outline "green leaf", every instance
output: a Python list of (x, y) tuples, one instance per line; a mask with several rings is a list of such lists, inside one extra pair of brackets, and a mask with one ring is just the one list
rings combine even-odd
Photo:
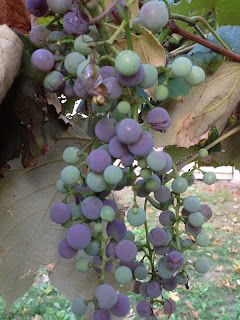
[[(170, 78), (168, 81), (168, 83), (169, 97), (171, 97), (175, 99), (184, 96), (186, 96), (189, 92), (191, 88), (184, 80), (183, 78), (178, 78), (174, 77), (176, 78)], [(158, 80), (159, 84), (163, 84), (166, 79), (166, 76), (164, 75), (160, 75)]]
[(168, 146), (164, 148), (164, 151), (170, 154), (174, 162), (178, 163), (183, 161), (187, 159), (196, 153), (199, 149), (199, 147), (197, 146), (193, 146), (189, 148), (179, 147), (178, 147), (175, 145), (171, 146)]

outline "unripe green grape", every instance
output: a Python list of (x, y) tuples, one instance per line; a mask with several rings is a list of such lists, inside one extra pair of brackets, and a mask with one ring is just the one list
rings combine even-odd
[(144, 266), (139, 266), (135, 268), (134, 273), (135, 278), (139, 280), (145, 280), (147, 278), (148, 274), (148, 273), (145, 266), (143, 265)]
[(64, 62), (64, 66), (68, 73), (75, 76), (77, 75), (77, 71), (79, 64), (85, 61), (85, 57), (81, 54), (78, 52), (72, 52), (67, 55), (66, 56)]
[(110, 165), (112, 166), (108, 166), (104, 171), (104, 178), (107, 183), (111, 185), (116, 185), (121, 181), (123, 177), (123, 173), (121, 168), (117, 167), (118, 166)]
[(200, 201), (198, 197), (194, 196), (187, 196), (183, 201), (183, 205), (186, 210), (190, 212), (197, 212), (199, 210), (200, 206)]
[(137, 210), (137, 212), (135, 212), (134, 208), (132, 208), (128, 210), (127, 215), (127, 220), (131, 226), (138, 227), (144, 224), (146, 220), (146, 213), (144, 209), (142, 208), (136, 208)]
[(146, 179), (152, 176), (152, 171), (150, 169), (146, 168), (142, 169), (141, 168), (140, 175), (143, 179)]
[(195, 263), (195, 270), (198, 272), (203, 274), (208, 272), (209, 270), (209, 266), (207, 261), (206, 258), (202, 258), (198, 259)]
[(204, 149), (200, 149), (199, 152), (200, 159), (201, 158), (206, 158), (208, 155), (208, 150), (207, 150), (203, 148)]
[(63, 153), (63, 160), (68, 164), (75, 164), (79, 161), (81, 152), (80, 153), (80, 149), (76, 147), (69, 147), (65, 149)]
[(179, 77), (187, 77), (190, 73), (192, 69), (192, 63), (190, 59), (185, 57), (177, 57), (172, 63), (171, 67), (172, 73), (173, 71), (174, 76)]
[(77, 202), (73, 201), (69, 203), (70, 211), (71, 211), (71, 215), (72, 219), (77, 219), (82, 216), (80, 205), (81, 204), (77, 204), (75, 203)]
[(91, 52), (90, 44), (94, 41), (92, 37), (88, 35), (81, 35), (77, 37), (74, 42), (74, 46), (75, 50), (84, 55), (85, 56), (89, 55)]
[(158, 73), (157, 69), (153, 66), (149, 64), (143, 64), (144, 73), (144, 77), (140, 84), (138, 85), (142, 88), (149, 88), (153, 86), (157, 81), (158, 77)]
[(189, 186), (193, 185), (195, 181), (195, 177), (193, 173), (191, 172), (185, 172), (180, 176), (186, 179), (188, 183), (188, 187)]
[(112, 207), (107, 205), (104, 205), (101, 210), (100, 213), (101, 218), (106, 221), (111, 222), (114, 220), (116, 214)]
[(103, 175), (95, 173), (90, 171), (87, 175), (86, 182), (89, 188), (96, 192), (100, 192), (105, 191), (108, 187), (108, 186), (103, 177)]
[(86, 314), (86, 313), (88, 309), (88, 302), (84, 300), (84, 299), (80, 297), (80, 298), (75, 299), (72, 304), (71, 309), (71, 310), (74, 314), (78, 316), (82, 316), (82, 315)]
[(186, 179), (182, 177), (178, 177), (176, 178), (172, 181), (172, 182), (171, 186), (174, 193), (182, 193), (186, 191), (188, 187), (188, 183)]
[(196, 243), (201, 247), (206, 247), (210, 245), (210, 240), (208, 236), (205, 232), (201, 232), (197, 235), (196, 239)]
[(204, 70), (200, 67), (197, 66), (193, 66), (191, 71), (189, 75), (185, 78), (186, 83), (192, 86), (196, 86), (202, 83), (205, 79), (205, 74)]
[(95, 241), (90, 242), (90, 244), (84, 249), (85, 253), (91, 256), (95, 256), (99, 253), (100, 247), (101, 246), (99, 241), (95, 240)]
[(118, 72), (126, 76), (131, 76), (135, 74), (136, 74), (140, 67), (141, 62), (140, 58), (134, 51), (130, 50), (122, 50), (117, 56), (115, 60), (115, 66)]
[(104, 228), (102, 224), (103, 223), (95, 223), (93, 227), (95, 232), (100, 233), (102, 232)]
[(124, 240), (129, 240), (134, 242), (135, 240), (135, 236), (133, 232), (129, 231), (127, 231), (126, 236), (125, 235)]
[(129, 102), (125, 101), (122, 101), (118, 103), (116, 107), (119, 113), (123, 114), (127, 114), (129, 113), (131, 109), (131, 104), (130, 106)]
[(61, 179), (65, 184), (70, 185), (76, 184), (79, 181), (80, 177), (80, 172), (78, 168), (72, 165), (68, 165), (70, 166), (66, 166), (61, 172), (60, 175)]
[(91, 267), (91, 259), (88, 257), (81, 257), (75, 264), (76, 269), (79, 271), (84, 273), (85, 272), (89, 271)]
[(204, 173), (203, 177), (203, 181), (207, 184), (209, 185), (213, 184), (217, 181), (216, 174), (212, 172), (208, 172)]
[(154, 98), (158, 101), (163, 101), (168, 98), (169, 92), (167, 87), (163, 85), (159, 85), (155, 87), (153, 94)]
[(68, 192), (68, 191), (65, 187), (63, 181), (60, 179), (58, 179), (56, 183), (56, 190), (60, 193), (64, 194)]
[(116, 106), (112, 111), (112, 118), (118, 121), (120, 121), (128, 117), (128, 115), (122, 113), (121, 114), (118, 110)]
[(77, 77), (80, 78), (81, 78), (82, 74), (82, 73), (84, 69), (89, 63), (89, 62), (90, 61), (86, 60), (84, 61), (83, 61), (78, 65), (77, 70)]
[(195, 227), (201, 227), (205, 220), (203, 214), (200, 212), (194, 212), (189, 215), (188, 220), (191, 225)]
[(128, 267), (124, 266), (121, 266), (117, 268), (115, 272), (115, 279), (119, 282), (117, 283), (124, 284), (125, 284), (131, 281), (132, 279), (132, 273), (130, 269)]
[(138, 162), (138, 166), (143, 169), (147, 167), (147, 163), (146, 159), (139, 159)]

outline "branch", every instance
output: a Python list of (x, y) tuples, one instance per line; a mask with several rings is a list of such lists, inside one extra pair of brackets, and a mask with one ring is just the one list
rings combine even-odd
[(119, 0), (114, 0), (112, 4), (104, 11), (96, 17), (92, 19), (89, 21), (89, 25), (93, 25), (98, 23), (107, 15), (108, 15), (109, 12), (118, 4)]

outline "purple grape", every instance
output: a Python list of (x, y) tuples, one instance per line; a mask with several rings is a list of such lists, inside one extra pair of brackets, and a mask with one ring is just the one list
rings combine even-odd
[(112, 207), (115, 212), (119, 211), (118, 210), (118, 207), (116, 201), (113, 199), (107, 199), (103, 201), (103, 204), (108, 206)]
[(36, 17), (40, 17), (45, 16), (48, 11), (48, 6), (46, 0), (26, 0), (25, 3), (25, 5), (28, 11), (30, 11), (30, 13)]
[[(117, 25), (120, 25), (122, 21), (122, 16), (120, 12), (119, 13), (119, 8), (116, 6), (112, 8), (109, 12), (109, 14), (108, 14), (112, 22)], [(121, 7), (122, 9), (126, 9), (126, 4), (124, 0), (120, 0), (122, 1), (119, 1), (117, 5)]]
[(166, 166), (159, 172), (162, 174), (164, 174), (168, 172), (172, 169), (173, 163), (171, 156), (167, 153), (163, 151), (165, 155), (166, 161)]
[(148, 283), (146, 282), (144, 282), (140, 284), (139, 288), (139, 292), (142, 296), (147, 297), (148, 296), (147, 291), (147, 287)]
[[(94, 256), (93, 261), (92, 259), (92, 264), (95, 271), (99, 273), (101, 272), (101, 270), (102, 258), (99, 256)], [(113, 266), (113, 265), (112, 261), (107, 261), (105, 265), (105, 270), (106, 272), (110, 272)]]
[(148, 122), (151, 126), (153, 130), (159, 131), (161, 132), (166, 130), (170, 127), (171, 123), (171, 120), (168, 113), (164, 108), (160, 107), (156, 107), (148, 112), (147, 116), (147, 120)]
[(188, 217), (191, 213), (184, 208), (181, 210), (182, 217), (183, 216), (184, 217)]
[(67, 239), (63, 239), (59, 244), (58, 248), (58, 252), (60, 256), (66, 259), (70, 259), (74, 257), (77, 253), (78, 251), (75, 249), (74, 249), (68, 244)]
[(47, 72), (51, 70), (54, 66), (54, 58), (53, 54), (49, 51), (45, 49), (39, 49), (35, 51), (34, 51), (32, 55), (31, 61), (33, 66), (39, 70), (43, 72)]
[(131, 260), (133, 261), (127, 261), (129, 262), (123, 261), (121, 261), (120, 264), (121, 266), (125, 266), (127, 267), (132, 271), (134, 271), (135, 267), (136, 269), (137, 264), (135, 260)]
[(185, 227), (186, 232), (191, 234), (195, 236), (196, 236), (200, 233), (202, 229), (201, 227), (197, 227), (193, 226), (188, 222), (186, 222)]
[[(133, 287), (133, 292), (137, 294), (141, 293), (140, 292), (140, 288), (142, 284), (143, 285), (144, 284), (139, 281), (135, 281)], [(144, 296), (142, 293), (141, 294)]]
[(176, 312), (176, 304), (174, 300), (173, 302), (173, 300), (169, 298), (169, 299), (164, 301), (163, 308), (165, 314), (170, 315)]
[(120, 220), (114, 220), (113, 222), (109, 223), (108, 224), (106, 229), (107, 235), (113, 237), (117, 242), (121, 241), (125, 237), (127, 233), (127, 229), (125, 225), (124, 221)]
[(116, 290), (111, 286), (107, 284), (104, 284), (97, 287), (95, 292), (95, 296), (99, 306), (102, 309), (106, 309), (108, 310), (112, 308), (117, 303), (118, 297)]
[(210, 220), (210, 219), (212, 216), (212, 211), (210, 207), (206, 204), (202, 204), (200, 207), (199, 212), (201, 212), (204, 217), (205, 222), (209, 220)]
[(161, 289), (159, 284), (156, 281), (152, 281), (148, 283), (146, 289), (148, 296), (152, 298), (156, 298), (160, 296), (161, 294)]
[(114, 119), (110, 118), (104, 118), (100, 120), (99, 120), (96, 125), (95, 128), (95, 134), (97, 138), (101, 141), (105, 143), (109, 143), (116, 133), (116, 128), (115, 126), (116, 122)]
[(173, 270), (177, 270), (183, 267), (184, 263), (184, 259), (183, 255), (179, 252), (175, 250), (173, 250), (168, 254), (166, 260), (168, 268), (169, 267), (173, 269)]
[(139, 69), (136, 74), (135, 74), (131, 76), (125, 76), (119, 73), (117, 75), (117, 79), (121, 86), (126, 87), (132, 87), (136, 86), (143, 80), (144, 76), (144, 70), (142, 64)]
[(74, 86), (74, 92), (79, 98), (86, 99), (88, 98), (88, 95), (86, 91), (82, 85), (79, 79), (77, 79), (76, 81), (75, 79)]
[(71, 212), (69, 206), (66, 204), (61, 202), (57, 202), (51, 207), (50, 212), (50, 216), (52, 221), (58, 224), (63, 224), (69, 220), (71, 215)]
[(150, 242), (155, 246), (160, 246), (165, 244), (167, 237), (166, 233), (163, 229), (156, 227), (149, 232), (148, 237)]
[(125, 119), (121, 120), (117, 127), (117, 136), (119, 140), (123, 143), (130, 144), (134, 143), (140, 138), (141, 134), (141, 128), (139, 124), (139, 123), (132, 119)]
[(135, 185), (136, 189), (136, 193), (138, 197), (142, 197), (144, 198), (148, 196), (150, 192), (146, 190), (145, 184), (145, 180), (144, 179), (140, 179), (136, 181)]
[(74, 224), (76, 225), (72, 225), (68, 230), (67, 235), (67, 240), (70, 246), (75, 249), (79, 250), (81, 249), (85, 249), (89, 244), (91, 240), (91, 234), (89, 228), (82, 224)]
[(99, 309), (95, 311), (94, 312), (91, 316), (91, 320), (111, 320), (112, 318), (110, 312), (107, 310), (106, 310)]
[(124, 167), (128, 167), (132, 165), (134, 161), (134, 156), (130, 153), (129, 153), (125, 155), (121, 158), (121, 163)]
[(106, 253), (107, 257), (115, 258), (116, 256), (116, 245), (118, 245), (114, 242), (110, 241), (107, 246), (106, 249)]
[(108, 93), (108, 98), (112, 100), (118, 99), (121, 95), (123, 90), (118, 81), (117, 78), (113, 77), (103, 78), (103, 83), (107, 89)]
[(136, 310), (139, 316), (144, 317), (146, 317), (152, 314), (152, 311), (151, 306), (149, 302), (144, 300), (145, 301), (140, 301), (137, 303)]
[(61, 31), (54, 31), (50, 33), (48, 39), (48, 47), (50, 51), (55, 52), (59, 50), (61, 45), (61, 40), (63, 40), (65, 36), (65, 33)]
[(117, 72), (115, 68), (111, 66), (105, 66), (101, 67), (100, 71), (103, 79), (105, 78), (114, 77), (115, 77)]
[(163, 210), (159, 216), (159, 221), (163, 226), (167, 226), (167, 227), (171, 226), (175, 224), (176, 220), (175, 214), (171, 211), (169, 210), (165, 210), (164, 212)]
[(171, 198), (171, 192), (169, 188), (167, 186), (161, 185), (159, 189), (154, 193), (154, 196), (157, 201), (161, 203), (165, 203), (169, 201)]
[(72, 84), (71, 79), (70, 81), (69, 79), (65, 81), (64, 90), (64, 95), (68, 98), (70, 98), (74, 96), (74, 91), (73, 82)]
[(38, 48), (42, 48), (47, 46), (47, 43), (50, 32), (46, 27), (41, 25), (37, 25), (32, 28), (29, 34), (30, 41)]
[(138, 140), (135, 143), (131, 144), (128, 145), (128, 148), (131, 153), (137, 157), (144, 157), (146, 156), (152, 151), (153, 147), (154, 144), (153, 139), (151, 134), (145, 131), (143, 131), (140, 136)]
[(89, 156), (88, 154), (87, 162), (89, 169), (97, 173), (102, 173), (106, 168), (112, 164), (112, 162), (111, 157), (110, 157), (108, 152), (102, 149), (98, 149), (90, 152)]
[(133, 260), (136, 258), (137, 252), (137, 248), (134, 242), (133, 242), (129, 240), (123, 240), (119, 242), (116, 247), (116, 255), (119, 260), (124, 262), (128, 262)]
[(63, 28), (65, 32), (69, 34), (80, 35), (87, 33), (88, 31), (89, 26), (88, 25), (87, 16), (81, 11), (77, 9), (75, 9), (65, 14), (63, 18)]
[(156, 246), (155, 245), (154, 250), (157, 255), (164, 255), (168, 254), (171, 250), (171, 247), (165, 246)]
[(173, 291), (175, 288), (176, 290), (177, 284), (176, 276), (175, 278), (174, 276), (168, 279), (164, 279), (163, 282), (163, 288), (168, 291)]
[(121, 159), (124, 156), (129, 153), (128, 149), (126, 144), (122, 143), (118, 138), (118, 137), (115, 136), (110, 140), (108, 148), (111, 155), (113, 157), (117, 159)]
[(129, 313), (130, 309), (130, 304), (129, 299), (126, 295), (120, 294), (118, 294), (118, 298), (117, 302), (114, 307), (110, 310), (113, 315), (117, 317), (122, 317), (126, 316)]
[(89, 196), (82, 201), (81, 206), (81, 210), (83, 215), (88, 219), (93, 220), (97, 220), (100, 216), (100, 212), (103, 206), (103, 202), (98, 198), (94, 196)]

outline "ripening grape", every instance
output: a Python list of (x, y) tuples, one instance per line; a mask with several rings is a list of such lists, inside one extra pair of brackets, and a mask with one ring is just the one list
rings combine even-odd
[(179, 57), (175, 58), (171, 65), (171, 69), (175, 77), (184, 77), (184, 78), (188, 76), (191, 72), (193, 65), (192, 67), (192, 63), (190, 59), (185, 57)]
[(177, 283), (181, 285), (183, 285), (188, 282), (188, 280), (187, 276), (183, 273), (178, 273), (176, 276)]
[(52, 221), (58, 224), (62, 224), (66, 223), (69, 219), (71, 215), (70, 209), (68, 205), (62, 202), (57, 202), (51, 207), (50, 212), (50, 216)]
[(164, 244), (166, 241), (167, 237), (166, 232), (162, 229), (158, 227), (154, 227), (156, 228), (151, 229), (148, 235), (148, 238), (151, 243), (155, 246), (157, 246), (164, 245)]
[(82, 85), (79, 79), (75, 80), (73, 88), (74, 92), (76, 96), (82, 99), (84, 99), (88, 97), (88, 95), (86, 91)]
[(70, 209), (72, 219), (77, 219), (82, 216), (81, 210), (80, 208), (80, 204), (78, 204), (74, 201), (68, 204), (68, 205)]
[(205, 232), (201, 232), (197, 235), (196, 239), (196, 243), (201, 247), (206, 247), (210, 245), (210, 240), (208, 236)]
[(203, 176), (203, 180), (206, 184), (210, 185), (215, 183), (217, 179), (216, 176), (216, 174), (212, 172), (205, 172)]
[(212, 216), (212, 212), (211, 208), (207, 205), (206, 204), (202, 204), (200, 207), (199, 212), (201, 212), (203, 214), (205, 222), (209, 220)]
[(171, 198), (171, 192), (169, 188), (167, 186), (161, 185), (158, 190), (154, 192), (154, 196), (157, 201), (161, 203), (165, 203), (168, 202)]
[(128, 167), (132, 165), (135, 159), (133, 155), (129, 153), (127, 154), (125, 154), (121, 159), (121, 163), (124, 167)]
[(131, 153), (137, 157), (144, 157), (148, 155), (153, 149), (153, 144), (154, 144), (152, 136), (149, 132), (145, 131), (143, 131), (140, 136), (138, 140), (134, 143), (128, 144), (128, 149)]
[(165, 300), (163, 305), (163, 309), (165, 314), (170, 315), (176, 312), (176, 310), (177, 310), (175, 301), (170, 298), (167, 299), (169, 300)]
[(116, 136), (112, 138), (109, 143), (109, 152), (114, 158), (118, 158), (120, 159), (124, 156), (129, 153), (127, 146), (118, 139)]
[(46, 75), (46, 77), (44, 79), (44, 88), (49, 91), (51, 92), (55, 92), (60, 88), (63, 83), (64, 77), (62, 73), (58, 71), (53, 71)]
[(123, 114), (128, 114), (130, 112), (131, 108), (131, 106), (128, 101), (120, 101), (117, 105), (116, 107), (118, 111), (119, 112)]
[(100, 217), (100, 213), (103, 206), (103, 202), (98, 198), (94, 196), (89, 196), (82, 201), (81, 206), (81, 210), (83, 215), (88, 219), (92, 220), (96, 220)]
[(131, 76), (135, 74), (136, 74), (140, 67), (141, 63), (139, 56), (134, 52), (130, 50), (122, 50), (117, 56), (115, 60), (115, 67), (120, 74), (127, 76)]
[(101, 66), (100, 72), (101, 70), (101, 75), (103, 78), (114, 77), (115, 77), (117, 73), (116, 74), (116, 69), (114, 67), (110, 66), (103, 66), (102, 68)]
[(166, 258), (162, 258), (159, 260), (158, 267), (158, 272), (159, 276), (163, 279), (170, 279), (173, 275), (175, 271), (173, 269), (169, 268), (167, 264), (166, 263)]
[(165, 153), (166, 162), (166, 166), (159, 172), (162, 174), (164, 174), (168, 172), (172, 169), (173, 163), (173, 161), (170, 155), (167, 153), (163, 151), (164, 155)]
[(153, 130), (160, 131), (160, 132), (163, 131), (167, 130), (170, 126), (171, 124), (171, 120), (168, 113), (164, 108), (160, 107), (155, 107), (155, 108), (149, 111), (147, 115), (147, 120)]
[(127, 315), (129, 313), (130, 309), (130, 304), (129, 299), (126, 295), (120, 294), (118, 294), (118, 299), (116, 304), (110, 310), (113, 315), (117, 317), (123, 317)]
[(119, 242), (120, 241), (126, 236), (127, 232), (127, 230), (124, 221), (120, 220), (114, 220), (114, 221), (108, 224), (106, 230), (108, 236), (113, 238), (117, 241)]
[(110, 156), (108, 152), (102, 149), (97, 149), (90, 152), (87, 158), (87, 162), (89, 169), (97, 173), (102, 173), (107, 167), (111, 165), (112, 161)]
[(209, 270), (209, 266), (206, 258), (202, 258), (198, 259), (195, 263), (195, 267), (196, 271), (203, 274), (208, 272)]
[(202, 83), (205, 79), (205, 73), (204, 71), (201, 67), (197, 66), (193, 66), (191, 71), (189, 75), (185, 78), (185, 80), (188, 84), (192, 86), (196, 86)]
[(178, 177), (173, 180), (171, 185), (173, 192), (178, 193), (182, 193), (186, 191), (188, 187), (188, 183), (186, 179), (182, 177)]
[(155, 281), (152, 281), (147, 284), (146, 291), (149, 297), (154, 298), (156, 298), (160, 296), (161, 294), (161, 289), (159, 284)]
[(91, 263), (91, 259), (88, 257), (80, 257), (78, 261), (75, 264), (76, 269), (81, 272), (84, 273), (89, 271), (92, 265)]
[(190, 212), (197, 212), (199, 210), (200, 206), (200, 201), (198, 197), (194, 196), (187, 196), (183, 201), (183, 205), (186, 210)]
[(188, 222), (186, 222), (185, 227), (186, 232), (191, 234), (195, 236), (196, 236), (201, 232), (202, 228), (200, 227), (196, 227), (192, 225)]
[(48, 11), (48, 6), (46, 0), (25, 0), (25, 4), (28, 11), (29, 10), (32, 15), (36, 17), (40, 17), (45, 16)]
[(64, 239), (59, 243), (58, 248), (58, 252), (60, 256), (66, 259), (70, 259), (74, 257), (77, 253), (78, 251), (70, 246), (68, 243), (67, 239)]
[(139, 301), (136, 306), (136, 310), (138, 315), (142, 317), (145, 317), (149, 316), (152, 312), (151, 306), (149, 302), (145, 300), (143, 301)]
[(109, 310), (110, 309), (117, 303), (118, 298), (117, 293), (113, 287), (107, 284), (102, 284), (104, 285), (100, 285), (96, 288), (95, 295), (97, 302), (100, 308)]
[(131, 226), (138, 227), (144, 224), (146, 220), (146, 213), (144, 209), (142, 208), (138, 208), (134, 207), (134, 208), (129, 209), (127, 213), (127, 220)]
[(130, 144), (135, 143), (140, 137), (141, 133), (141, 129), (139, 123), (132, 119), (124, 119), (118, 124), (117, 129), (117, 136), (119, 140), (123, 143)]
[(63, 18), (63, 28), (66, 33), (76, 35), (81, 35), (87, 32), (88, 32), (89, 28), (88, 22), (88, 18), (85, 13), (77, 8), (73, 10), (70, 10), (72, 11), (66, 13)]
[(118, 99), (121, 95), (123, 90), (118, 81), (117, 78), (113, 77), (103, 78), (103, 83), (106, 87), (108, 92), (108, 98), (112, 100)]
[(168, 279), (165, 279), (163, 282), (163, 288), (168, 291), (172, 291), (176, 289), (177, 285), (177, 281), (175, 276), (172, 277)]
[(175, 224), (176, 220), (175, 214), (171, 211), (169, 210), (165, 210), (164, 212), (163, 210), (159, 216), (159, 222), (164, 226), (170, 227), (171, 226)]
[(128, 114), (124, 114), (119, 112), (117, 108), (116, 107), (112, 110), (111, 114), (112, 118), (113, 118), (117, 121), (121, 121), (122, 120), (130, 117), (130, 113)]
[(127, 240), (123, 240), (119, 242), (116, 247), (116, 255), (119, 260), (125, 262), (129, 262), (135, 259), (135, 258), (137, 254), (137, 248), (134, 242)]
[(100, 215), (102, 219), (108, 222), (112, 222), (114, 220), (116, 213), (112, 207), (107, 205), (104, 205), (101, 210)]
[(43, 72), (46, 72), (51, 71), (54, 65), (54, 58), (53, 54), (49, 51), (45, 49), (39, 49), (35, 51), (34, 51), (31, 58), (32, 65), (37, 69)]
[(68, 192), (68, 191), (65, 187), (63, 181), (60, 179), (58, 179), (56, 183), (56, 190), (60, 193), (64, 194)]
[(205, 220), (204, 221), (204, 217), (201, 212), (194, 212), (189, 215), (188, 220), (191, 225), (195, 227), (201, 227)]
[(154, 90), (153, 95), (157, 102), (158, 101), (163, 101), (167, 99), (169, 95), (169, 92), (167, 87), (163, 85), (160, 85), (156, 86)]
[(88, 302), (83, 299), (82, 297), (78, 297), (78, 298), (74, 300), (71, 307), (71, 311), (76, 315), (81, 316), (85, 314), (87, 312), (88, 308)]
[(50, 10), (51, 10), (55, 13), (57, 13), (61, 14), (66, 12), (71, 9), (72, 4), (72, 0), (47, 0), (47, 4)]
[(144, 76), (143, 80), (139, 83), (139, 86), (142, 88), (149, 88), (153, 86), (157, 81), (158, 77), (158, 73), (157, 69), (153, 66), (149, 64), (143, 64)]
[(147, 191), (151, 192), (155, 192), (156, 191), (160, 188), (161, 184), (161, 180), (160, 179), (156, 174), (152, 174), (152, 176), (146, 179), (145, 183), (145, 187)]
[(121, 181), (123, 177), (123, 173), (121, 168), (113, 165), (111, 165), (107, 167), (106, 168), (103, 175), (106, 182), (111, 185), (117, 185)]
[(136, 86), (143, 80), (144, 76), (144, 70), (142, 65), (141, 64), (139, 69), (134, 75), (130, 76), (126, 76), (119, 73), (117, 75), (117, 79), (121, 86), (126, 87), (134, 87)]
[(113, 119), (109, 118), (104, 118), (100, 120), (99, 120), (96, 125), (95, 128), (95, 134), (99, 140), (105, 143), (111, 142), (110, 141), (116, 133), (115, 124), (117, 122)]
[(167, 255), (166, 260), (167, 266), (174, 270), (177, 270), (183, 267), (184, 263), (184, 259), (183, 254), (178, 251), (174, 250), (168, 253), (170, 254)]
[(147, 293), (146, 290), (147, 286), (147, 282), (139, 282), (138, 287), (139, 288), (136, 288), (139, 294), (140, 293), (142, 296), (147, 297)]
[(156, 255), (160, 255), (162, 256), (168, 254), (171, 250), (172, 248), (168, 246), (155, 246), (154, 249), (154, 253), (155, 251)]
[(93, 314), (91, 316), (91, 320), (111, 320), (112, 318), (110, 312), (108, 310), (98, 309), (99, 310), (95, 310)]
[(132, 273), (130, 269), (128, 267), (124, 266), (122, 266), (118, 267), (115, 271), (115, 278), (119, 284), (124, 284), (122, 285), (126, 284), (132, 280)]
[(146, 179), (152, 176), (152, 171), (150, 169), (146, 168), (142, 169), (141, 168), (140, 175), (143, 179)]
[(85, 253), (91, 256), (95, 256), (99, 254), (99, 252), (101, 245), (99, 241), (97, 240), (90, 242), (90, 244), (84, 249)]
[(207, 157), (209, 153), (208, 154), (208, 150), (207, 150), (203, 148), (204, 149), (200, 149), (199, 152), (200, 159), (201, 158), (206, 158)]
[(195, 177), (193, 173), (191, 172), (185, 172), (180, 176), (186, 179), (188, 183), (188, 187), (189, 186), (193, 185), (195, 181)]
[(103, 177), (103, 175), (95, 173), (90, 171), (87, 175), (86, 180), (86, 182), (89, 188), (94, 191), (97, 192), (101, 192), (107, 189), (107, 185)]
[(163, 27), (165, 27), (168, 22), (169, 18), (169, 14), (168, 9), (166, 5), (163, 1), (162, 1), (153, 0), (149, 1), (143, 5), (140, 11), (140, 22), (142, 26), (148, 29), (154, 33), (159, 32), (160, 32)]
[(78, 250), (86, 248), (89, 244), (91, 240), (91, 234), (89, 228), (82, 224), (74, 224), (76, 225), (72, 225), (68, 230), (67, 235), (67, 240), (70, 246), (73, 248)]
[(153, 150), (147, 157), (147, 163), (150, 168), (154, 171), (157, 172), (165, 168), (167, 162), (166, 159), (165, 153), (161, 151), (157, 151)]
[(74, 42), (74, 49), (85, 56), (89, 55), (91, 51), (90, 44), (94, 41), (93, 38), (88, 35), (81, 35), (77, 37)]
[(72, 52), (68, 54), (67, 54), (64, 61), (64, 66), (68, 72), (72, 75), (76, 76), (77, 74), (77, 69), (80, 63), (84, 61), (85, 59), (85, 58), (81, 53), (77, 52)]
[(36, 25), (38, 26), (33, 26), (29, 34), (30, 41), (38, 48), (42, 48), (47, 46), (48, 36), (49, 38), (50, 32), (46, 27), (41, 25)]
[(81, 152), (79, 148), (75, 147), (69, 147), (65, 149), (63, 153), (63, 160), (68, 164), (72, 164), (72, 165), (76, 164), (79, 160), (81, 155)]

